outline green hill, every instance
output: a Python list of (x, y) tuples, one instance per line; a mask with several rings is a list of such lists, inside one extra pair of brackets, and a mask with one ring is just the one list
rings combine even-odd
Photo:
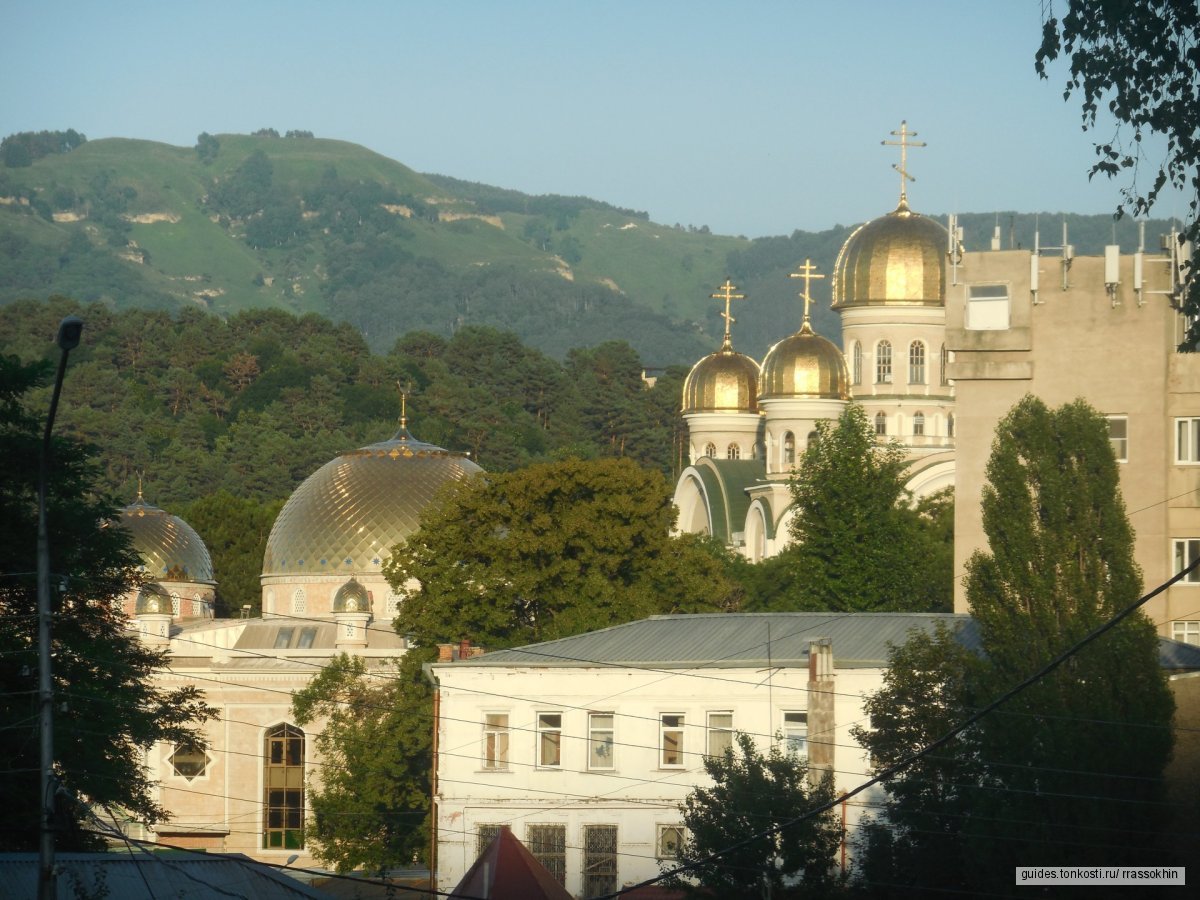
[[(468, 324), (508, 329), (536, 348), (562, 359), (570, 348), (626, 339), (649, 365), (689, 364), (717, 346), (723, 325), (711, 293), (729, 275), (750, 298), (736, 308), (735, 344), (756, 357), (800, 323), (795, 287), (786, 275), (807, 257), (828, 274), (849, 228), (749, 240), (653, 223), (645, 213), (582, 197), (540, 196), (416, 171), (355, 144), (307, 137), (220, 135), (191, 149), (125, 138), (72, 141), (0, 170), (0, 303), (61, 294), (119, 309), (202, 309), (227, 317), (243, 310), (276, 308), (299, 314), (314, 312), (354, 326), (379, 353), (410, 331), (423, 330), (447, 337)], [(986, 246), (994, 226), (1001, 225), (1004, 246), (1033, 244), (1034, 215), (989, 213), (960, 216), (970, 248)], [(1097, 253), (1115, 232), (1109, 216), (1068, 217), (1072, 241), (1080, 253)], [(837, 341), (840, 321), (828, 308), (829, 280), (814, 286), (817, 329)], [(1059, 242), (1059, 216), (1040, 217), (1043, 244)], [(1115, 233), (1124, 247), (1134, 246), (1133, 222), (1121, 222)]]

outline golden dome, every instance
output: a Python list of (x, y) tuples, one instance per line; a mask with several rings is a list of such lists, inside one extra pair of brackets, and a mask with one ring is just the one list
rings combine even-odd
[(341, 575), (379, 573), (393, 546), (417, 530), (421, 513), (445, 482), (463, 480), (483, 470), (463, 456), (414, 439), (404, 427), (392, 439), (343, 454), (320, 468), (295, 490), (281, 511), (271, 531), (264, 556), (263, 575), (322, 574)]
[(816, 333), (806, 318), (800, 331), (775, 344), (767, 353), (761, 369), (759, 400), (789, 398), (849, 399), (849, 376), (844, 356), (840, 349), (830, 341)]
[(835, 263), (832, 305), (834, 309), (882, 305), (909, 306), (945, 306), (945, 260), (949, 233), (937, 222), (913, 212), (903, 199), (895, 211), (860, 226), (845, 242)]
[(194, 529), (180, 518), (146, 502), (139, 491), (137, 500), (120, 511), (120, 524), (132, 534), (134, 548), (142, 558), (145, 572), (155, 581), (174, 581), (204, 583), (214, 583), (213, 567), (208, 549)]
[(333, 612), (366, 612), (369, 608), (369, 596), (365, 587), (352, 576), (351, 579), (339, 588), (334, 597)]
[(735, 351), (727, 340), (720, 350), (705, 357), (694, 365), (684, 382), (682, 408), (683, 414), (709, 412), (757, 412), (759, 365), (751, 358)]

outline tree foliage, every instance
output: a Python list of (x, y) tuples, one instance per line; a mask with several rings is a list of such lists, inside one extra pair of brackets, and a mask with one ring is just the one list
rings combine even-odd
[(369, 670), (363, 657), (342, 655), (330, 662), (293, 700), (293, 711), (301, 727), (322, 719), (324, 724), (314, 741), (323, 763), (310, 780), (309, 797), (314, 816), (305, 835), (314, 842), (317, 855), (343, 873), (360, 867), (372, 873), (423, 861), (428, 851), (432, 748), (432, 690), (420, 667), (431, 656), (419, 650), (411, 650), (391, 667)]
[(86, 136), (72, 129), (61, 131), (20, 132), (6, 136), (0, 142), (0, 157), (6, 167), (13, 168), (28, 166), (38, 159), (51, 155), (68, 153), (87, 141)]
[[(116, 507), (93, 489), (98, 467), (89, 452), (75, 441), (56, 437), (52, 444), (47, 506), (54, 611), (55, 771), (67, 797), (122, 807), (139, 820), (152, 824), (165, 818), (143, 764), (143, 749), (158, 741), (199, 742), (195, 728), (213, 714), (195, 687), (164, 691), (150, 677), (165, 664), (165, 654), (145, 648), (129, 630), (115, 603), (136, 584), (139, 561), (126, 531), (109, 525)], [(48, 367), (0, 356), (0, 545), (0, 757), (0, 794), (6, 813), (0, 832), (0, 848), (27, 851), (37, 847), (40, 813), (37, 666), (37, 593), (36, 582), (37, 474), (41, 441), (40, 416), (25, 405), (28, 393), (49, 374)], [(94, 848), (98, 843), (81, 802), (61, 802), (55, 824), (59, 849)]]
[[(1048, 64), (1062, 56), (1070, 57), (1071, 69), (1063, 97), (1080, 96), (1084, 129), (1095, 128), (1101, 103), (1127, 133), (1095, 144), (1097, 159), (1089, 173), (1114, 177), (1127, 170), (1132, 176), (1116, 212), (1119, 217), (1126, 209), (1139, 216), (1147, 215), (1165, 186), (1189, 191), (1192, 221), (1186, 231), (1194, 246), (1190, 272), (1200, 271), (1200, 8), (1189, 0), (1139, 0), (1133, 3), (1116, 0), (1069, 0), (1062, 20), (1051, 16), (1044, 21), (1042, 42), (1035, 59), (1036, 70), (1045, 79)], [(1147, 160), (1146, 139), (1157, 134), (1166, 138), (1165, 158), (1149, 164), (1153, 174), (1149, 188), (1136, 180)], [(1184, 309), (1194, 317), (1200, 310), (1200, 279), (1191, 278)], [(1200, 341), (1200, 322), (1193, 321), (1183, 347), (1194, 350)]]
[[(1167, 861), (1162, 839), (1167, 819), (1161, 777), (1171, 750), (1172, 699), (1159, 665), (1154, 625), (1138, 612), (960, 737), (953, 749), (910, 768), (889, 783), (888, 826), (868, 831), (867, 871), (887, 882), (936, 889), (1012, 892), (1012, 869), (1019, 865), (1161, 864)], [(1027, 396), (1001, 421), (987, 469), (982, 515), (991, 550), (974, 554), (968, 564), (967, 594), (979, 630), (979, 656), (966, 653), (948, 633), (916, 638), (894, 652), (884, 688), (869, 702), (872, 730), (857, 733), (880, 768), (899, 761), (1017, 683), (1138, 598), (1142, 588), (1105, 419), (1080, 400), (1055, 410)]]
[[(826, 896), (836, 885), (833, 860), (843, 834), (833, 810), (770, 834), (763, 834), (834, 798), (833, 776), (826, 774), (815, 787), (811, 785), (809, 769), (803, 757), (784, 752), (776, 741), (764, 755), (749, 735), (740, 732), (722, 757), (705, 757), (704, 768), (713, 783), (711, 787), (695, 787), (681, 806), (687, 834), (677, 859), (664, 861), (663, 867), (690, 866), (682, 878), (694, 878), (702, 886), (723, 896), (812, 897)], [(708, 863), (704, 861), (719, 851), (722, 855)]]
[(923, 506), (911, 508), (905, 484), (905, 454), (900, 444), (880, 444), (862, 407), (851, 403), (836, 421), (822, 421), (790, 483), (796, 512), (790, 529), (795, 546), (787, 555), (795, 569), (793, 608), (848, 611), (929, 610), (948, 608), (951, 588), (952, 505), (948, 494), (925, 500)]
[(424, 645), (469, 638), (489, 648), (512, 646), (581, 633), (660, 613), (718, 611), (735, 592), (721, 560), (697, 537), (668, 535), (675, 516), (669, 485), (661, 475), (619, 458), (588, 461), (570, 459), (462, 482), (436, 506), (424, 512), (419, 530), (395, 548), (384, 570), (392, 585), (408, 591), (396, 628)]

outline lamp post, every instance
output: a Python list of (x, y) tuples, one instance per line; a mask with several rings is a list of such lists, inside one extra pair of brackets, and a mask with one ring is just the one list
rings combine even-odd
[(46, 515), (46, 504), (51, 434), (66, 368), (69, 351), (79, 346), (84, 321), (74, 316), (68, 316), (60, 323), (56, 342), (61, 351), (49, 410), (40, 451), (37, 488), (38, 517), (37, 548), (37, 572), (40, 732), (40, 778), (39, 782), (41, 817), (39, 862), (39, 900), (55, 900), (56, 892), (54, 868), (55, 836), (54, 832), (53, 743), (53, 694), (51, 668), (51, 634), (52, 614), (49, 583), (49, 545)]

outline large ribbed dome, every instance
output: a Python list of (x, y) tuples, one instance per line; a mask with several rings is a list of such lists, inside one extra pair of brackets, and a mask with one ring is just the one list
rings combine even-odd
[(732, 349), (732, 345), (727, 340), (721, 349), (701, 359), (688, 374), (683, 387), (682, 410), (683, 414), (717, 412), (757, 412), (759, 366), (753, 359)]
[(945, 262), (949, 233), (937, 222), (911, 211), (903, 199), (895, 211), (860, 226), (845, 242), (836, 261), (833, 282), (833, 309), (842, 309), (859, 306), (897, 305), (904, 306), (945, 306)]
[(351, 574), (379, 573), (393, 546), (417, 530), (421, 513), (445, 482), (465, 479), (483, 470), (464, 456), (416, 440), (403, 427), (392, 439), (341, 455), (319, 469), (299, 486), (286, 503), (271, 530), (264, 558), (263, 575), (302, 574)]
[(214, 583), (213, 568), (209, 551), (195, 530), (180, 518), (146, 502), (139, 493), (137, 500), (120, 511), (120, 524), (132, 534), (134, 548), (142, 558), (146, 573), (153, 581), (173, 581), (203, 583)]
[(849, 377), (845, 359), (840, 349), (830, 341), (816, 333), (806, 318), (800, 331), (776, 343), (768, 352), (762, 363), (759, 400), (791, 398), (849, 399)]

